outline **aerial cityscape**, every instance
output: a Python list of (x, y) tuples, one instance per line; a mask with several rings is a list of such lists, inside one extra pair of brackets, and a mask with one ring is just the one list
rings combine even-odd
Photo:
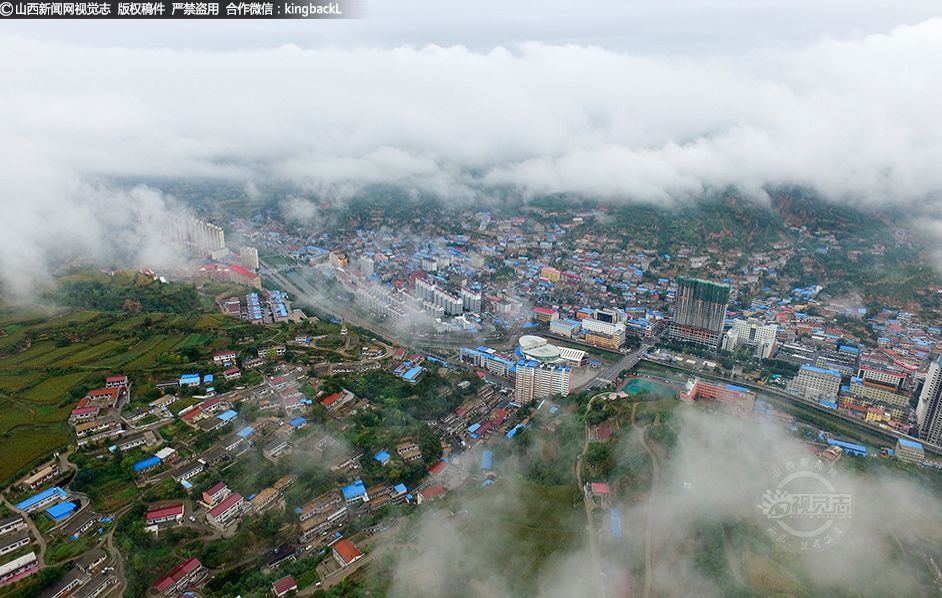
[(909, 0), (877, 7), (840, 2), (588, 2), (579, 9), (559, 2), (483, 3), (474, 10), (414, 0), (395, 5), (368, 0), (348, 19), (166, 21), (0, 19), (4, 113), (0, 118), (0, 192), (6, 212), (0, 246), (0, 597), (384, 597), (939, 596), (942, 586), (942, 130), (936, 99), (942, 91), (942, 17), (934, 3)]

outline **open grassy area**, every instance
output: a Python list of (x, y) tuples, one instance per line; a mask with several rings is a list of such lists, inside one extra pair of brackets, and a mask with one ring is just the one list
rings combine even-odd
[[(40, 425), (32, 424), (28, 427), (19, 427), (12, 431), (0, 435), (0, 453), (3, 457), (0, 461), (0, 482), (8, 479), (33, 461), (67, 445), (71, 437), (70, 433), (66, 425), (62, 423), (53, 425)], [(6, 419), (4, 414), (0, 421)]]

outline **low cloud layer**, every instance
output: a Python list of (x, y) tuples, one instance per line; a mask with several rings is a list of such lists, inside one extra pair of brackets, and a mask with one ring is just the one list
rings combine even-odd
[[(662, 461), (660, 478), (649, 495), (612, 481), (624, 536), (616, 541), (609, 533), (608, 512), (603, 509), (596, 539), (604, 582), (613, 596), (642, 596), (645, 571), (652, 577), (651, 596), (688, 596), (763, 595), (916, 596), (939, 587), (934, 567), (942, 534), (942, 502), (914, 478), (874, 459), (863, 469), (846, 456), (834, 481), (836, 491), (852, 495), (851, 519), (840, 522), (847, 533), (828, 548), (807, 554), (777, 546), (765, 529), (776, 524), (758, 514), (759, 499), (781, 479), (772, 474), (776, 465), (808, 459), (807, 469), (814, 472), (816, 460), (807, 447), (779, 427), (727, 418), (692, 409), (683, 411), (668, 424), (678, 432), (678, 444), (670, 457)], [(600, 575), (585, 537), (582, 501), (558, 504), (552, 519), (529, 531), (531, 509), (547, 507), (530, 503), (535, 492), (523, 487), (513, 462), (497, 460), (500, 480), (487, 489), (467, 491), (443, 510), (423, 505), (413, 534), (404, 534), (397, 547), (388, 549), (398, 555), (390, 595), (404, 597), (488, 595), (497, 598), (525, 595), (553, 598), (578, 595), (596, 595)], [(532, 558), (536, 576), (521, 586), (521, 577), (534, 571), (507, 570), (506, 554), (528, 550), (527, 534), (551, 533), (561, 520), (570, 523), (573, 539), (545, 558)], [(623, 428), (613, 457), (635, 477), (648, 460), (635, 430)], [(649, 524), (652, 549), (651, 569), (643, 564)]]
[[(365, 184), (393, 184), (461, 201), (499, 190), (531, 196), (565, 191), (611, 201), (641, 201), (671, 204), (731, 185), (759, 198), (768, 183), (812, 186), (834, 201), (918, 206), (939, 199), (942, 188), (942, 124), (937, 116), (937, 98), (942, 96), (942, 18), (848, 41), (825, 40), (798, 50), (756, 50), (731, 57), (631, 55), (588, 46), (531, 43), (477, 53), (462, 47), (303, 50), (295, 46), (266, 49), (211, 51), (66, 46), (14, 37), (0, 37), (0, 55), (18, 58), (1, 63), (0, 197), (8, 215), (0, 230), (0, 279), (8, 287), (48, 260), (60, 245), (114, 234), (106, 219), (95, 217), (103, 192), (93, 182), (118, 177), (214, 177), (245, 182), (289, 181), (329, 200), (346, 197)], [(137, 229), (151, 217), (124, 200), (107, 211)], [(309, 217), (307, 206), (294, 202), (295, 218)]]

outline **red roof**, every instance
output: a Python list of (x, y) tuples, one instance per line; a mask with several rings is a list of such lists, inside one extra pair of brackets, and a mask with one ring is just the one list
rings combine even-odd
[(234, 367), (227, 369), (224, 373), (224, 375), (231, 375), (237, 373), (241, 372), (240, 371), (238, 367)]
[(199, 407), (195, 407), (195, 408), (184, 414), (179, 417), (185, 421), (190, 421), (202, 412)]
[(221, 357), (233, 355), (237, 355), (237, 352), (234, 350), (228, 350), (224, 351), (216, 352), (214, 354), (214, 358), (217, 357)]
[(180, 580), (197, 569), (202, 566), (201, 562), (196, 558), (191, 558), (184, 561), (165, 576), (160, 578), (155, 584), (155, 588), (162, 593), (168, 589), (172, 584)]
[(209, 511), (209, 515), (213, 517), (217, 517), (242, 499), (242, 497), (238, 492), (230, 494), (216, 506)]
[(120, 391), (116, 388), (104, 388), (102, 389), (98, 389), (92, 390), (87, 393), (87, 397), (92, 400), (96, 400), (108, 397), (116, 399)]
[(332, 394), (321, 400), (321, 404), (326, 407), (331, 405), (335, 402), (341, 397), (341, 393), (337, 392)]
[(181, 502), (181, 504), (172, 505), (159, 508), (148, 511), (145, 518), (148, 521), (162, 518), (170, 516), (183, 515), (184, 506)]
[(349, 539), (342, 539), (332, 547), (345, 563), (349, 563), (363, 555)]
[(76, 415), (93, 414), (99, 412), (99, 407), (95, 406), (87, 406), (85, 407), (80, 407), (72, 410), (71, 414)]
[(445, 494), (445, 489), (441, 484), (436, 484), (425, 489), (419, 492), (424, 500), (429, 500)]
[(254, 278), (258, 276), (257, 274), (238, 265), (234, 264), (230, 266), (231, 270), (242, 276), (250, 278)]
[(106, 378), (106, 383), (114, 383), (119, 382), (123, 383), (127, 382), (127, 376), (123, 375), (116, 375), (118, 376), (113, 376)]
[(539, 307), (534, 307), (533, 310), (536, 314), (537, 313), (548, 315), (555, 313), (555, 310), (549, 308)]
[(609, 488), (608, 484), (604, 483), (591, 483), (591, 491), (596, 494), (609, 494)]
[(434, 475), (439, 473), (446, 468), (448, 464), (446, 461), (441, 460), (438, 462), (429, 469), (429, 472)]
[(289, 575), (273, 582), (272, 587), (276, 595), (280, 596), (290, 591), (297, 589), (297, 584), (295, 578)]
[(206, 490), (204, 494), (211, 496), (222, 490), (227, 485), (222, 481), (216, 483)]

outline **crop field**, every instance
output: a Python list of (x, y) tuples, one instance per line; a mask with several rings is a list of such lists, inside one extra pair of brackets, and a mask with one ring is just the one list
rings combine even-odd
[(45, 403), (54, 403), (62, 400), (71, 389), (79, 384), (90, 375), (86, 372), (77, 372), (79, 373), (66, 374), (50, 378), (43, 381), (22, 393), (22, 397), (30, 401)]
[(29, 373), (31, 374), (0, 374), (0, 392), (15, 393), (27, 387), (36, 382), (41, 378), (41, 374)]
[[(0, 484), (34, 460), (70, 442), (72, 436), (66, 421), (74, 404), (69, 393), (81, 385), (100, 383), (102, 376), (113, 372), (126, 373), (137, 379), (164, 379), (182, 371), (201, 367), (215, 347), (230, 345), (236, 339), (257, 334), (253, 327), (219, 314), (174, 315), (156, 312), (130, 314), (82, 309), (51, 311), (0, 309), (0, 460)], [(120, 503), (122, 490), (114, 487), (116, 498)]]
[[(22, 427), (18, 428), (12, 433), (6, 433), (0, 436), (0, 453), (4, 458), (0, 460), (0, 483), (14, 475), (22, 468), (33, 461), (67, 444), (72, 436), (64, 423), (54, 425)], [(5, 414), (2, 420), (6, 418)]]

